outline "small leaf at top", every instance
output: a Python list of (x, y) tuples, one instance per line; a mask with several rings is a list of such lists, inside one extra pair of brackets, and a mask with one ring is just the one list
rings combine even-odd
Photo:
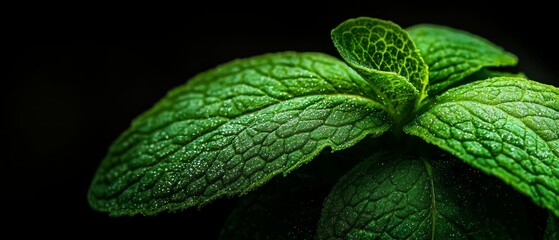
[(530, 239), (531, 229), (520, 194), (499, 185), (497, 180), (489, 178), (477, 170), (469, 167), (456, 159), (421, 159), (417, 157), (384, 152), (371, 157), (346, 174), (333, 189), (325, 201), (318, 227), (317, 240), (352, 239), (358, 240), (373, 239)]
[(535, 203), (548, 209), (559, 217), (559, 88), (520, 78), (499, 77), (470, 83), (450, 90), (439, 96), (431, 108), (424, 112), (403, 129), (410, 134), (421, 137), (428, 142), (438, 146), (473, 166), (501, 179), (532, 199)]
[(406, 29), (419, 50), (421, 55), (429, 67), (429, 79), (430, 83), (429, 90), (430, 95), (434, 94), (463, 79), (467, 76), (485, 67), (512, 66), (517, 64), (517, 57), (485, 39), (467, 32), (458, 30), (443, 26), (424, 24), (420, 24)]
[(406, 32), (397, 25), (391, 22), (372, 18), (363, 17), (347, 20), (332, 30), (331, 36), (336, 47), (341, 55), (350, 65), (376, 88), (377, 94), (384, 98), (390, 107), (391, 112), (396, 118), (403, 113), (407, 113), (413, 105), (427, 96), (425, 91), (428, 81), (428, 71), (427, 67), (412, 41)]
[(312, 159), (326, 147), (336, 150), (345, 149), (355, 144), (367, 135), (378, 136), (391, 126), (382, 105), (369, 98), (371, 89), (370, 85), (344, 63), (327, 55), (315, 53), (281, 53), (261, 56), (232, 62), (196, 76), (186, 84), (173, 90), (151, 109), (133, 121), (132, 125), (112, 145), (97, 172), (89, 191), (89, 203), (93, 208), (116, 215), (153, 214), (166, 210), (171, 211), (194, 207), (200, 207), (220, 197), (241, 195), (263, 184), (275, 175), (287, 173)]

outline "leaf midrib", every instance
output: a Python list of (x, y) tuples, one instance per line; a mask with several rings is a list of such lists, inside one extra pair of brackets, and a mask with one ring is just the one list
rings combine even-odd
[[(458, 101), (449, 101), (441, 103), (440, 102), (441, 105), (445, 103), (454, 103), (458, 104), (463, 103), (473, 103), (478, 104), (489, 107), (493, 107), (498, 109), (503, 112), (507, 116), (520, 122), (526, 127), (524, 128), (529, 130), (541, 139), (543, 140), (543, 141), (550, 150), (553, 149), (546, 140), (535, 131), (531, 128), (527, 126), (526, 125), (522, 119), (515, 116), (511, 114), (499, 107), (498, 106), (502, 104), (509, 103), (516, 103), (514, 102), (527, 103), (523, 101), (517, 101), (503, 102), (493, 105), (486, 103), (470, 100), (460, 100)], [(539, 105), (546, 108), (551, 110), (554, 111), (554, 110), (547, 106), (541, 104), (537, 104)], [(479, 116), (468, 111), (469, 112), (475, 117), (481, 120)], [(554, 152), (552, 151), (551, 151), (554, 156), (559, 158), (559, 156), (556, 156)], [(539, 117), (544, 117), (548, 118), (545, 116), (541, 116)], [(555, 120), (557, 119), (554, 119), (550, 118), (550, 119)], [(538, 103), (533, 103), (536, 104)]]
[[(460, 105), (460, 103), (466, 102), (475, 103), (486, 106), (494, 107), (498, 109), (504, 113), (509, 117), (518, 121), (525, 125), (525, 124), (522, 120), (511, 115), (502, 109), (499, 108), (494, 105), (485, 104), (478, 102), (469, 100), (471, 101), (467, 101), (445, 102), (440, 104), (450, 103), (454, 103)], [(465, 154), (461, 154), (455, 155), (462, 159), (467, 159), (471, 157), (475, 159), (480, 159), (478, 158), (488, 159), (484, 157), (480, 157), (467, 153), (463, 153)], [(527, 129), (543, 140), (547, 147), (551, 150), (552, 148), (547, 141), (542, 138), (537, 132), (527, 126), (526, 129)], [(506, 171), (510, 174), (514, 176), (519, 179), (523, 179), (522, 175), (518, 175), (521, 173), (510, 172), (512, 171)], [(430, 114), (439, 121), (446, 124), (446, 122), (438, 116), (434, 114)], [(447, 146), (440, 146), (449, 152), (455, 150), (454, 148)], [(532, 173), (532, 169), (528, 169), (521, 165), (522, 169), (528, 172)], [(443, 140), (448, 143), (448, 139), (440, 137), (434, 137)], [(472, 116), (483, 121), (478, 115), (472, 114)], [(551, 191), (554, 192), (556, 191), (547, 187), (545, 188)], [(520, 146), (508, 143), (515, 146), (519, 148), (523, 148)], [(427, 132), (431, 132), (429, 130), (425, 129)], [(470, 122), (465, 120), (464, 120), (464, 122)], [(556, 154), (552, 151), (551, 151), (554, 155)], [(477, 165), (476, 162), (472, 164)], [(503, 155), (501, 152), (499, 155)], [(509, 157), (505, 155), (507, 158)]]
[[(361, 99), (365, 102), (369, 102), (373, 106), (384, 111), (392, 116), (392, 112), (389, 107), (382, 103), (380, 103), (371, 98), (364, 96), (354, 94), (334, 93), (329, 94), (316, 94), (302, 95), (283, 100), (276, 99), (276, 101), (264, 106), (260, 108), (256, 108), (233, 117), (219, 116), (221, 115), (198, 117), (190, 117), (176, 121), (170, 122), (157, 128), (150, 129), (150, 131), (145, 131), (141, 132), (137, 131), (131, 131), (127, 133), (132, 134), (136, 134), (142, 136), (147, 136), (160, 129), (166, 128), (173, 124), (191, 120), (203, 120), (209, 118), (221, 118), (225, 120), (223, 123), (205, 131), (198, 134), (192, 137), (192, 141), (202, 136), (209, 132), (213, 131), (218, 128), (238, 118), (258, 112), (274, 106), (281, 103), (298, 99), (316, 96), (347, 96), (348, 98)], [(127, 148), (119, 149), (117, 153), (122, 153), (127, 151), (138, 143), (134, 144), (129, 144)], [(371, 85), (371, 87), (375, 92), (377, 91), (375, 87)]]
[[(227, 124), (237, 119), (245, 116), (251, 114), (271, 108), (278, 104), (280, 104), (283, 102), (304, 98), (316, 96), (346, 96), (349, 98), (361, 99), (369, 103), (374, 106), (386, 111), (383, 105), (376, 102), (369, 98), (363, 96), (348, 94), (342, 94), (338, 93), (336, 94), (326, 94), (310, 95), (300, 96), (283, 101), (276, 102), (264, 107), (253, 110), (242, 114), (233, 118), (228, 118), (225, 122), (210, 129), (206, 131), (202, 132), (195, 136), (187, 143), (173, 150), (166, 153), (162, 160), (158, 162), (153, 165), (145, 167), (148, 171), (168, 159), (167, 157), (175, 153), (185, 147), (190, 143), (197, 140), (201, 137), (214, 131), (222, 126)], [(126, 189), (122, 189), (121, 191), (111, 194), (114, 196), (119, 196), (123, 194)], [(136, 144), (132, 144), (127, 148), (121, 152), (126, 152), (129, 148)], [(139, 179), (131, 183), (130, 186), (141, 180)], [(150, 135), (151, 131), (150, 133), (139, 133), (142, 135)], [(107, 167), (112, 168), (121, 164), (118, 164)], [(167, 125), (160, 128), (159, 129), (168, 127), (170, 125)], [(189, 118), (184, 120), (190, 120)]]
[(438, 214), (438, 212), (436, 208), (435, 189), (434, 184), (434, 179), (431, 165), (428, 161), (423, 158), (422, 157), (422, 161), (428, 176), (430, 187), (430, 196), (431, 200), (430, 204), (431, 204), (430, 208), (431, 222), (431, 240), (435, 240), (436, 221), (436, 217)]
[(466, 233), (466, 231), (460, 226), (455, 223), (450, 219), (442, 214), (437, 210), (436, 199), (434, 179), (433, 171), (432, 166), (425, 158), (421, 158), (428, 176), (430, 187), (430, 191), (431, 205), (430, 209), (431, 221), (431, 240), (435, 240), (436, 236), (436, 229), (437, 217), (440, 217), (444, 219), (449, 223), (453, 225), (458, 229), (464, 233)]

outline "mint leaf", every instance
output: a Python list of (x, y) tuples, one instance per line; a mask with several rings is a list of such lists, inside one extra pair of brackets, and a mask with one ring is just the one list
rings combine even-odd
[(462, 80), (460, 82), (465, 84), (471, 82), (481, 80), (485, 80), (490, 78), (501, 77), (508, 77), (523, 78), (527, 79), (526, 75), (522, 73), (517, 73), (503, 72), (485, 68), (483, 68), (478, 71), (466, 77)]
[[(520, 72), (518, 73), (514, 73), (498, 71), (492, 69), (484, 68), (483, 68), (478, 71), (467, 76), (463, 79), (453, 84), (448, 86), (448, 89), (469, 83), (481, 80), (486, 80), (490, 78), (501, 77), (506, 77), (523, 78), (527, 79), (526, 75)], [(434, 100), (431, 97), (430, 101)], [(426, 104), (426, 102), (423, 103)]]
[(431, 160), (393, 153), (380, 153), (371, 157), (346, 174), (334, 188), (326, 200), (318, 227), (317, 239), (473, 239), (530, 239), (526, 212), (516, 206), (521, 203), (519, 194), (499, 185), (497, 181), (461, 163), (456, 159), (443, 159)]
[(276, 178), (261, 189), (257, 191), (251, 192), (248, 196), (244, 196), (229, 217), (221, 231), (220, 238), (224, 240), (269, 239), (283, 239), (287, 240), (294, 239), (314, 239), (316, 229), (316, 225), (320, 216), (321, 204), (326, 195), (320, 194), (312, 183), (315, 179), (309, 179), (302, 177), (291, 176), (297, 174), (291, 174), (286, 178)]
[(429, 66), (429, 93), (436, 93), (461, 80), (484, 67), (512, 66), (517, 64), (517, 58), (512, 54), (507, 52), (485, 39), (473, 34), (444, 26), (424, 24), (420, 24), (407, 29), (408, 33), (415, 43), (427, 65)]
[(366, 97), (370, 95), (371, 86), (349, 67), (337, 59), (319, 53), (279, 53), (235, 61), (199, 75), (184, 85), (173, 90), (151, 109), (136, 119), (128, 130), (123, 133), (110, 148), (95, 176), (88, 195), (90, 205), (97, 210), (109, 212), (113, 215), (153, 214), (166, 210), (172, 211), (196, 206), (200, 207), (220, 197), (241, 195), (263, 184), (277, 174), (285, 174), (309, 161), (323, 149), (329, 147), (333, 150), (340, 150), (351, 146), (367, 135), (377, 136), (389, 128), (387, 117), (380, 104)]
[[(354, 166), (354, 162), (349, 159), (337, 159), (348, 151), (344, 151), (334, 154), (321, 154), (311, 162), (294, 171), (286, 177), (277, 177), (261, 188), (242, 197), (222, 228), (220, 239), (228, 240), (265, 239), (284, 239), (288, 240), (295, 239), (314, 239), (316, 234), (316, 228), (324, 200), (333, 186), (341, 176)], [(357, 145), (363, 145), (363, 140)]]
[(428, 71), (426, 66), (407, 33), (397, 25), (392, 22), (371, 18), (362, 17), (345, 21), (334, 29), (331, 34), (333, 42), (341, 55), (352, 67), (375, 87), (376, 93), (388, 106), (389, 113), (397, 120), (401, 114), (409, 112), (414, 103), (418, 102), (427, 96), (425, 91), (428, 81)]
[(559, 221), (557, 217), (556, 217), (552, 214), (550, 214), (548, 218), (547, 223), (546, 229), (544, 235), (544, 239), (547, 240), (555, 240), (559, 239)]
[(536, 203), (552, 211), (557, 217), (559, 214), (559, 89), (551, 86), (520, 78), (494, 78), (475, 82), (452, 89), (441, 95), (430, 109), (420, 115), (403, 129), (410, 134), (418, 136), (458, 157), (473, 166), (501, 179), (529, 197)]

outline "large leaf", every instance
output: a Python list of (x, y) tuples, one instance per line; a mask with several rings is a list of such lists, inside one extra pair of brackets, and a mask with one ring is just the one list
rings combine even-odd
[[(316, 228), (324, 200), (338, 179), (355, 165), (355, 159), (346, 159), (347, 151), (343, 151), (336, 154), (321, 154), (312, 162), (294, 171), (286, 177), (277, 177), (261, 188), (242, 197), (222, 228), (220, 239), (227, 240), (245, 240), (252, 239), (256, 240), (305, 239), (311, 240), (315, 238)], [(357, 145), (364, 145), (364, 140)], [(353, 152), (355, 146), (348, 152)]]
[(420, 115), (404, 129), (408, 133), (418, 136), (458, 157), (471, 165), (499, 178), (523, 193), (531, 197), (534, 202), (552, 211), (555, 215), (559, 217), (559, 88), (520, 78), (493, 78), (475, 82), (455, 88), (441, 95), (430, 109)]
[(505, 72), (497, 71), (485, 68), (480, 69), (480, 70), (469, 75), (460, 81), (460, 82), (464, 84), (480, 80), (485, 80), (490, 78), (501, 77), (506, 77), (523, 78), (527, 79), (526, 75), (522, 72), (516, 73)]
[(334, 188), (325, 202), (321, 218), (319, 222), (318, 239), (437, 239), (529, 239), (532, 232), (525, 213), (520, 196), (511, 189), (502, 188), (497, 181), (486, 176), (478, 171), (467, 166), (456, 159), (443, 159), (429, 160), (411, 156), (392, 153), (380, 153), (362, 163), (346, 174)]
[(289, 176), (285, 179), (275, 179), (261, 189), (243, 197), (227, 220), (220, 234), (220, 239), (227, 240), (245, 240), (249, 239), (260, 240), (267, 240), (314, 239), (318, 219), (320, 215), (321, 204), (321, 200), (317, 200), (317, 195), (322, 197), (323, 200), (326, 194), (320, 194), (317, 190), (316, 186), (312, 186), (316, 179), (296, 176), (291, 176), (298, 174), (294, 173)]
[(372, 18), (362, 17), (345, 21), (334, 29), (331, 34), (334, 43), (343, 58), (375, 88), (376, 92), (387, 104), (389, 111), (394, 118), (399, 119), (400, 115), (408, 112), (414, 104), (426, 97), (425, 89), (428, 82), (428, 69), (406, 32), (397, 25), (391, 22)]
[(511, 66), (517, 64), (517, 58), (512, 54), (505, 51), (501, 48), (486, 40), (478, 36), (462, 31), (443, 26), (424, 24), (411, 27), (407, 29), (408, 33), (415, 43), (427, 65), (429, 66), (429, 93), (435, 93), (461, 80), (484, 67)]
[(547, 240), (555, 240), (559, 239), (559, 221), (557, 217), (551, 214), (548, 216), (547, 225), (544, 234), (544, 239)]
[(151, 109), (136, 119), (130, 128), (115, 141), (98, 170), (91, 186), (89, 194), (90, 205), (97, 210), (109, 212), (113, 215), (154, 214), (166, 210), (175, 210), (204, 205), (219, 197), (241, 195), (261, 185), (277, 174), (285, 174), (309, 161), (326, 147), (336, 150), (348, 148), (369, 134), (374, 136), (379, 135), (390, 127), (387, 117), (380, 104), (367, 97), (371, 91), (370, 85), (344, 63), (326, 55), (314, 53), (280, 53), (235, 61), (199, 75), (186, 84), (172, 91)]

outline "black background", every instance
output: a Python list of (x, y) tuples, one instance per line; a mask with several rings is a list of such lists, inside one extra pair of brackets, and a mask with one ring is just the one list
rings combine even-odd
[(214, 238), (235, 200), (220, 200), (202, 209), (150, 217), (109, 218), (106, 214), (93, 211), (87, 206), (86, 193), (95, 170), (110, 144), (129, 124), (133, 118), (151, 106), (170, 89), (183, 83), (196, 74), (233, 59), (286, 50), (322, 52), (338, 56), (329, 36), (330, 30), (346, 19), (361, 16), (370, 16), (394, 21), (404, 27), (423, 22), (442, 24), (466, 30), (482, 36), (518, 55), (520, 62), (516, 69), (523, 72), (533, 79), (559, 87), (556, 40), (545, 31), (555, 32), (553, 7), (534, 5), (525, 6), (504, 6), (499, 10), (486, 10), (483, 5), (460, 6), (465, 2), (452, 2), (457, 6), (445, 6), (445, 10), (436, 10), (428, 6), (411, 6), (403, 4), (381, 5), (371, 2), (367, 4), (325, 3), (319, 7), (304, 7), (296, 3), (268, 3), (253, 10), (248, 6), (226, 6), (211, 2), (197, 6), (154, 8), (147, 6), (137, 10), (129, 6), (116, 8), (112, 6), (65, 6), (29, 9), (17, 8), (5, 29), (3, 38), (8, 40), (7, 48), (8, 70), (3, 73), (3, 109), (7, 157), (3, 159), (2, 175), (4, 184), (3, 205), (11, 223), (37, 229), (44, 227), (51, 233), (69, 233), (70, 228), (83, 229), (85, 233), (103, 233), (107, 230), (178, 233), (186, 237), (205, 232), (208, 238)]

